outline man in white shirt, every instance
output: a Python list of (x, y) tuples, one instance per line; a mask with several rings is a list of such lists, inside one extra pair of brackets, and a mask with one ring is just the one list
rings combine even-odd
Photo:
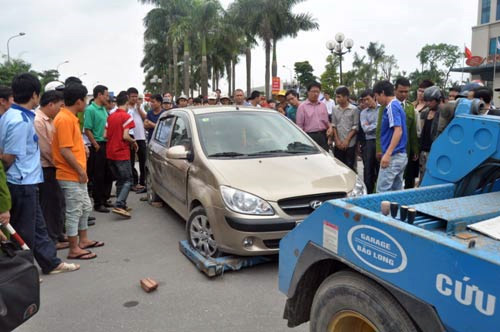
[(335, 102), (334, 100), (330, 98), (330, 94), (328, 92), (324, 92), (324, 98), (323, 102), (325, 103), (330, 121), (331, 123), (333, 109), (335, 106)]
[(137, 143), (138, 147), (137, 153), (139, 161), (139, 175), (135, 167), (135, 151), (131, 151), (131, 159), (133, 178), (134, 181), (131, 190), (140, 193), (146, 192), (145, 183), (145, 174), (146, 152), (146, 138), (144, 124), (144, 119), (146, 119), (147, 115), (138, 102), (138, 96), (139, 94), (137, 88), (132, 87), (127, 90), (128, 98), (128, 112), (132, 117), (135, 124), (135, 128), (130, 130), (130, 133)]

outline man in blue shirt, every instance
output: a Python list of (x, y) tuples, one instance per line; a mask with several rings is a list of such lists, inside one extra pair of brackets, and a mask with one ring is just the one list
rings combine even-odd
[(148, 143), (151, 139), (158, 120), (161, 115), (165, 111), (162, 107), (163, 98), (160, 94), (156, 94), (151, 97), (150, 103), (151, 105), (151, 110), (147, 112), (147, 116), (144, 122), (144, 126), (148, 134), (147, 139)]
[(38, 196), (38, 184), (43, 182), (43, 176), (40, 159), (40, 150), (38, 144), (38, 138), (34, 126), (35, 113), (31, 110), (38, 105), (41, 86), (39, 80), (29, 73), (17, 75), (13, 80), (12, 87), (14, 102), (11, 107), (0, 119), (0, 158), (6, 170), (7, 180), (12, 202), (10, 222), (29, 247), (33, 250), (34, 256), (43, 272), (53, 274), (78, 270), (80, 265), (64, 263), (57, 257), (55, 245), (48, 235)]
[(377, 185), (377, 192), (383, 192), (399, 190), (403, 189), (403, 179), (404, 171), (408, 161), (406, 150), (407, 137), (406, 116), (400, 102), (394, 97), (394, 86), (388, 81), (379, 81), (374, 86), (373, 91), (378, 102), (384, 109), (381, 127), (381, 144), (383, 156), (382, 156)]

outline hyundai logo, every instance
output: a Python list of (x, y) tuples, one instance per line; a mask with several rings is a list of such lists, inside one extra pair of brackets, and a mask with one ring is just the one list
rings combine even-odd
[(314, 200), (309, 203), (310, 207), (315, 210), (321, 206), (323, 202), (318, 200)]

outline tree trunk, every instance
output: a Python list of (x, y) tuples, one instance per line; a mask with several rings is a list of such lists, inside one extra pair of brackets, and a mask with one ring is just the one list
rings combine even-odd
[[(195, 85), (194, 78), (192, 78), (190, 84), (191, 92), (190, 96), (194, 98), (194, 89)], [(190, 75), (193, 76), (194, 76), (194, 67), (192, 63), (190, 63)]]
[(212, 78), (211, 90), (213, 91), (215, 90), (216, 82), (216, 69), (214, 65), (212, 68), (212, 76), (211, 80)]
[(177, 42), (174, 38), (172, 42), (173, 62), (173, 82), (174, 80), (173, 87), (173, 96), (178, 97), (178, 70), (178, 47)]
[(183, 92), (185, 95), (189, 95), (190, 79), (190, 74), (189, 70), (190, 66), (190, 57), (189, 52), (190, 54), (189, 43), (189, 39), (187, 33), (184, 38), (184, 65), (183, 63), (184, 68), (183, 72), (184, 78), (184, 85)]
[(201, 42), (201, 55), (202, 59), (201, 64), (201, 71), (200, 75), (201, 83), (201, 91), (203, 96), (207, 98), (208, 92), (208, 78), (207, 57), (206, 36), (202, 33)]
[(277, 77), (277, 60), (276, 47), (277, 41), (275, 40), (273, 40), (273, 46), (272, 53), (273, 51), (272, 66), (272, 77)]
[(231, 60), (227, 61), (226, 64), (227, 79), (228, 85), (228, 95), (232, 94), (231, 93), (232, 82), (231, 80), (232, 76), (231, 69)]
[(251, 92), (251, 49), (252, 48), (248, 47), (246, 49), (246, 95), (249, 96)]
[(270, 69), (271, 45), (271, 41), (266, 39), (265, 44), (265, 94), (266, 98), (269, 98), (270, 94)]
[(235, 89), (236, 89), (235, 85), (236, 79), (236, 73), (235, 69), (237, 57), (234, 57), (232, 63), (232, 88), (229, 95), (230, 97), (233, 94)]

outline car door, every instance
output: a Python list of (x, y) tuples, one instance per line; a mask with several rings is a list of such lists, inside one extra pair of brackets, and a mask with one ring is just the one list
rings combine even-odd
[[(171, 194), (171, 205), (180, 215), (187, 216), (188, 211), (187, 192), (188, 175), (191, 162), (187, 160), (171, 159), (167, 158), (167, 173), (166, 177), (168, 185), (168, 189)], [(175, 146), (182, 145), (189, 151), (192, 151), (192, 140), (190, 122), (186, 114), (181, 112), (176, 113), (175, 120), (173, 127), (169, 146), (170, 148)]]
[(169, 146), (172, 128), (175, 118), (173, 115), (169, 115), (159, 120), (150, 143), (148, 152), (149, 156), (149, 164), (148, 171), (151, 173), (154, 191), (165, 201), (169, 203), (169, 196), (168, 186), (166, 182), (167, 167), (166, 152)]

